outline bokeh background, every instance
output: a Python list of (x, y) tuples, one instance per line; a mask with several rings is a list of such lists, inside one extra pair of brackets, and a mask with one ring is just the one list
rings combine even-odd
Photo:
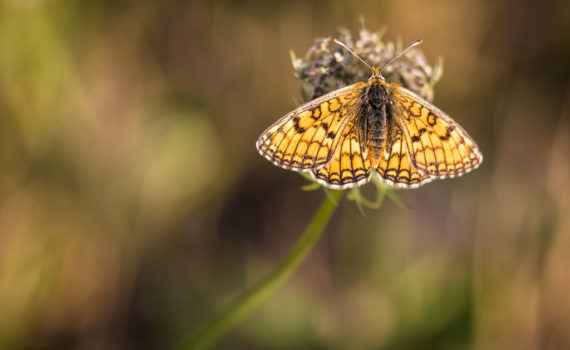
[(289, 49), (301, 56), (317, 37), (337, 35), (339, 26), (356, 32), (361, 14), (371, 30), (387, 29), (384, 39), (409, 43), (419, 38), (429, 63), (443, 56), (446, 70), (435, 90), (435, 102), (470, 132), (486, 156), (481, 168), (459, 179), (438, 181), (413, 191), (398, 191), (408, 210), (386, 200), (381, 208), (360, 214), (352, 201), (342, 201), (322, 240), (290, 282), (215, 347), (225, 349), (570, 349), (570, 196), (569, 192), (570, 4), (567, 0), (409, 1), (147, 1), (0, 0), (0, 349), (163, 349), (173, 346), (279, 264), (324, 199), (323, 191), (301, 191), (306, 179), (272, 165), (257, 154), (254, 143), (261, 131), (295, 106), (301, 89), (291, 67)]

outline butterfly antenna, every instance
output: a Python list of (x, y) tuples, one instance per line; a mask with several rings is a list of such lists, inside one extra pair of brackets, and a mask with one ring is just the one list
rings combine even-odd
[(380, 73), (380, 75), (384, 68), (385, 68), (391, 64), (408, 51), (412, 48), (422, 43), (424, 41), (420, 39), (413, 43), (400, 53), (393, 58), (381, 68)]
[(374, 75), (374, 71), (370, 65), (355, 53), (346, 45), (335, 38), (334, 37), (333, 41), (344, 48), (349, 52), (355, 57), (359, 60), (371, 70)]

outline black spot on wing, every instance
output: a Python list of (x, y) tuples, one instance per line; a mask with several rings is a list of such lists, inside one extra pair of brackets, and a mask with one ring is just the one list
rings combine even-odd
[(446, 130), (446, 134), (443, 136), (439, 136), (440, 140), (445, 141), (449, 140), (450, 136), (451, 136), (451, 132), (455, 129), (455, 126), (451, 125), (452, 126), (448, 126)]
[(295, 129), (295, 131), (299, 133), (303, 133), (305, 132), (305, 128), (299, 126), (300, 117), (296, 116), (293, 119), (293, 125)]
[(427, 121), (430, 126), (434, 126), (437, 122), (437, 120), (436, 116), (430, 113), (427, 118)]

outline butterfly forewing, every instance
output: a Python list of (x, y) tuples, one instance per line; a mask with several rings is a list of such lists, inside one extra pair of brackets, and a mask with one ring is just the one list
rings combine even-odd
[(265, 131), (259, 138), (257, 142), (257, 148), (261, 154), (276, 165), (291, 170), (310, 170), (321, 167), (329, 163), (343, 136), (341, 131), (345, 129), (346, 125), (357, 116), (356, 110), (360, 93), (360, 88), (363, 83), (358, 83), (337, 90), (302, 105), (279, 120)]
[(391, 84), (394, 88), (394, 119), (402, 131), (404, 140), (407, 147), (412, 165), (419, 171), (427, 175), (437, 178), (456, 177), (476, 168), (482, 160), (482, 156), (477, 146), (470, 136), (456, 123), (442, 111), (408, 90)]

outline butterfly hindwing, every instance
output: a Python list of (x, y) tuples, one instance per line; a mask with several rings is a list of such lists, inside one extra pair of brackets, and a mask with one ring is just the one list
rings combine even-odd
[(404, 140), (409, 151), (411, 164), (424, 174), (438, 178), (456, 177), (476, 168), (482, 160), (482, 156), (472, 138), (456, 123), (442, 111), (403, 87), (394, 86), (394, 105), (395, 103), (394, 119), (402, 131)]
[(432, 180), (430, 176), (421, 173), (410, 164), (408, 150), (401, 131), (397, 125), (392, 124), (389, 128), (385, 149), (383, 156), (380, 160), (377, 169), (380, 179), (384, 182), (397, 187), (406, 188), (415, 188)]
[(306, 170), (313, 169), (323, 166), (329, 162), (341, 140), (342, 136), (341, 132), (349, 122), (357, 116), (355, 110), (360, 94), (360, 82), (337, 90), (304, 104), (286, 115), (266, 130), (259, 138), (257, 142), (257, 148), (261, 154), (276, 165), (291, 170)]
[(369, 181), (372, 169), (371, 163), (363, 146), (360, 135), (360, 130), (354, 125), (355, 123), (351, 121), (345, 128), (339, 145), (335, 151), (332, 160), (324, 166), (311, 172), (312, 177), (318, 182), (330, 188), (339, 189), (354, 187), (360, 185)]

